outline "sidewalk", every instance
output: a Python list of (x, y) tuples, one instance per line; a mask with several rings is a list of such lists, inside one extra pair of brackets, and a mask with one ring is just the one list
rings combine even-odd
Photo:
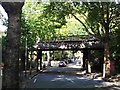
[(0, 90), (2, 89), (2, 76), (0, 74)]
[(0, 90), (2, 89), (2, 68), (0, 66)]
[[(21, 72), (20, 75), (20, 79), (19, 80), (20, 84), (20, 88), (24, 88), (27, 82), (35, 76), (41, 72), (36, 72), (36, 70), (32, 70), (34, 71), (31, 71), (31, 73), (28, 71), (24, 72), (26, 71)], [(26, 76), (25, 74), (26, 72)]]

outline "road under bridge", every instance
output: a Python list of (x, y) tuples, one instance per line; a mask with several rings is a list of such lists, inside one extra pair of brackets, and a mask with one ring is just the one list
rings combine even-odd
[[(83, 69), (86, 69), (87, 67), (87, 65), (90, 61), (90, 52), (91, 50), (102, 51), (102, 53), (104, 49), (103, 44), (104, 43), (102, 43), (98, 40), (84, 40), (74, 41), (70, 41), (62, 40), (64, 41), (59, 41), (43, 42), (38, 42), (36, 46), (38, 47), (36, 48), (34, 48), (28, 49), (27, 53), (28, 51), (29, 53), (30, 51), (32, 56), (32, 52), (38, 52), (37, 53), (36, 57), (37, 56), (36, 62), (37, 60), (37, 71), (39, 71), (39, 67), (38, 69), (39, 66), (41, 71), (42, 69), (42, 52), (45, 51), (61, 51), (70, 50), (74, 52), (74, 51), (78, 51), (79, 50), (83, 52)], [(28, 62), (29, 56), (28, 57), (28, 52), (27, 54), (26, 62)]]

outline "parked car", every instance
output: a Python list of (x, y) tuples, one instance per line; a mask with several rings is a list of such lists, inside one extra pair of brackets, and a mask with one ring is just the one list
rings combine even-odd
[(69, 63), (67, 59), (63, 59), (63, 60), (67, 65)]
[(80, 66), (81, 64), (78, 60), (76, 63), (76, 66)]
[(59, 63), (59, 67), (66, 67), (66, 65), (65, 61), (60, 61)]

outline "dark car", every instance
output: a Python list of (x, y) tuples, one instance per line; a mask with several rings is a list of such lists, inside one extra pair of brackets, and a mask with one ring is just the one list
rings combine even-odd
[(65, 61), (60, 61), (59, 63), (59, 67), (66, 67), (66, 65)]
[(64, 61), (67, 65), (69, 63), (67, 59), (63, 59), (62, 61)]

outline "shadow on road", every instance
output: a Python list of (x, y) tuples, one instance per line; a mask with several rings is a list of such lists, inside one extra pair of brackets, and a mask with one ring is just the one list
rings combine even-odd
[(56, 74), (51, 74), (43, 73), (45, 74), (40, 74), (36, 76), (30, 80), (29, 81), (26, 86), (26, 88), (77, 88), (75, 89), (80, 88), (99, 88), (100, 90), (100, 87), (104, 87), (106, 86), (104, 82), (103, 84), (103, 81), (97, 80), (92, 80), (84, 77), (73, 75)]
[[(101, 79), (97, 79), (93, 78), (93, 76), (97, 77), (101, 74), (96, 75), (98, 74), (92, 75), (94, 76), (87, 74), (85, 74), (81, 73), (80, 68), (63, 67), (48, 67), (50, 68), (46, 68), (46, 70), (44, 70), (32, 78), (28, 80), (25, 86), (26, 89), (36, 88), (34, 89), (40, 88), (40, 90), (51, 90), (56, 89), (54, 90), (60, 89), (64, 90), (69, 89), (73, 89), (71, 90), (75, 89), (84, 90), (88, 89), (95, 90), (120, 90), (120, 87), (116, 86), (114, 83), (106, 82), (105, 82)], [(91, 77), (92, 76), (92, 79)]]

